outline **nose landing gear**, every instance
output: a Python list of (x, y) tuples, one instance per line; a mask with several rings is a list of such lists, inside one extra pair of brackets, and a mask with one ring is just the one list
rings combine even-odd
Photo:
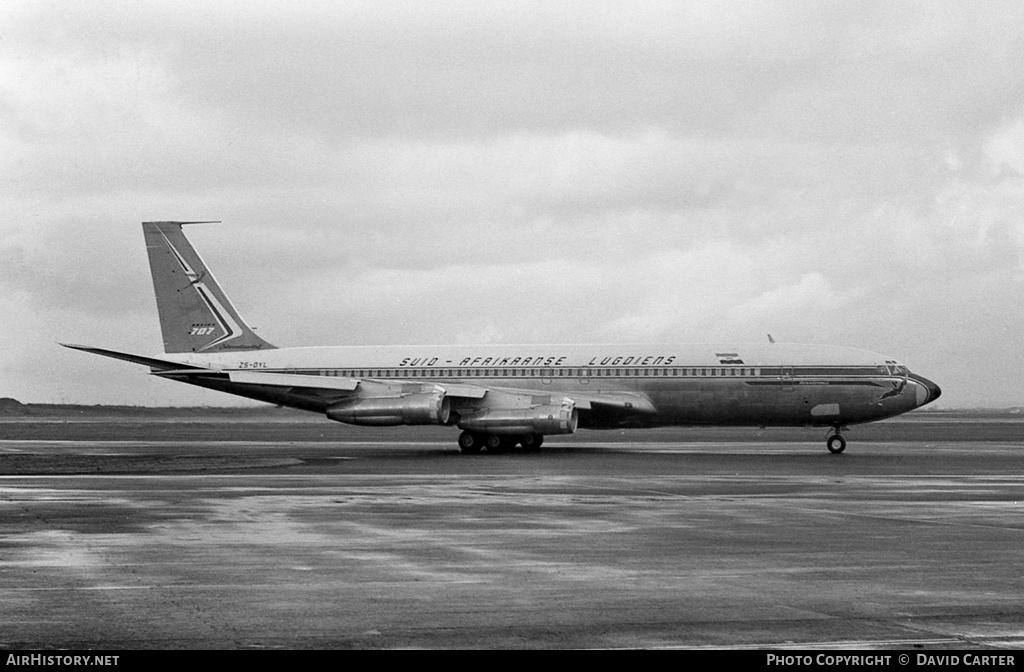
[(834, 429), (835, 433), (829, 436), (826, 443), (827, 448), (830, 453), (837, 454), (842, 453), (846, 447), (846, 441), (842, 436), (840, 432), (847, 428), (836, 425)]

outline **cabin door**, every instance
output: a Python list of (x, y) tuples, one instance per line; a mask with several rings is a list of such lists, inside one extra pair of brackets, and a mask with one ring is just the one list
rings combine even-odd
[(793, 367), (783, 367), (782, 372), (782, 384), (783, 390), (792, 391), (795, 389), (795, 385)]

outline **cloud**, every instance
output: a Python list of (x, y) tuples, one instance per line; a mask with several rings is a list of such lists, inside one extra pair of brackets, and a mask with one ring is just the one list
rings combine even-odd
[[(3, 333), (23, 357), (7, 360), (8, 384), (40, 391), (48, 361), (42, 344), (60, 337), (148, 351), (160, 345), (138, 221), (157, 219), (222, 219), (224, 225), (192, 228), (189, 233), (240, 308), (266, 338), (282, 344), (340, 343), (761, 340), (771, 330), (777, 338), (871, 347), (896, 356), (916, 355), (946, 390), (943, 400), (1023, 398), (1002, 381), (1006, 367), (978, 354), (969, 368), (952, 361), (975, 340), (989, 352), (1015, 351), (1009, 326), (1024, 316), (1013, 300), (1024, 277), (1024, 108), (1021, 103), (1024, 13), (1018, 3), (656, 2), (247, 3), (186, 1), (179, 3), (4, 3), (0, 13), (0, 177), (7, 189), (0, 205), (0, 289), (20, 329)], [(84, 355), (69, 352), (65, 379)], [(134, 383), (101, 392), (130, 396)], [(81, 364), (91, 375), (112, 363)]]
[(1017, 178), (1024, 178), (1024, 119), (1017, 119), (996, 132), (985, 145), (985, 153), (991, 161), (997, 173), (1001, 173), (1005, 169), (1012, 171)]
[(831, 317), (847, 303), (846, 299), (838, 295), (827, 279), (817, 272), (804, 273), (796, 283), (770, 289), (739, 305), (728, 311), (728, 323), (739, 330), (744, 331), (743, 327), (783, 322), (821, 322)]
[(197, 118), (225, 120), (250, 135), (292, 137), (308, 135), (335, 147), (363, 137), (429, 137), (449, 139), (524, 132), (548, 134), (573, 129), (615, 134), (655, 126), (698, 135), (762, 136), (784, 134), (792, 138), (870, 140), (947, 135), (987, 116), (1014, 93), (998, 83), (1012, 79), (1023, 48), (1016, 36), (1022, 10), (1013, 2), (990, 4), (988, 13), (957, 2), (925, 6), (884, 3), (637, 3), (461, 2), (426, 5), (415, 3), (287, 3), (182, 2), (169, 5), (78, 3), (57, 13), (30, 5), (15, 16), (17, 42), (37, 51), (77, 54), (76, 62), (149, 64), (126, 81), (156, 82), (180, 106), (196, 111)]

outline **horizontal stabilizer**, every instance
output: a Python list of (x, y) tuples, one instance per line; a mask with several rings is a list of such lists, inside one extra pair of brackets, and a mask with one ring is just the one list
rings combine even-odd
[(200, 367), (195, 367), (175, 362), (99, 348), (75, 344), (69, 344), (59, 343), (64, 347), (143, 365), (148, 366), (154, 369), (165, 370), (183, 369), (200, 370), (205, 370)]

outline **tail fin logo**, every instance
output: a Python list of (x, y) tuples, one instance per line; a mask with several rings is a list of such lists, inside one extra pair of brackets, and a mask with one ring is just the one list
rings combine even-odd
[(188, 263), (162, 231), (161, 236), (179, 264), (189, 281), (217, 323), (216, 325), (194, 325), (189, 333), (190, 337), (208, 335), (214, 332), (215, 327), (219, 327), (223, 335), (200, 348), (199, 351), (208, 350), (243, 335), (243, 330), (232, 317), (230, 313), (207, 287), (203, 280), (207, 274), (205, 270), (197, 273)]

